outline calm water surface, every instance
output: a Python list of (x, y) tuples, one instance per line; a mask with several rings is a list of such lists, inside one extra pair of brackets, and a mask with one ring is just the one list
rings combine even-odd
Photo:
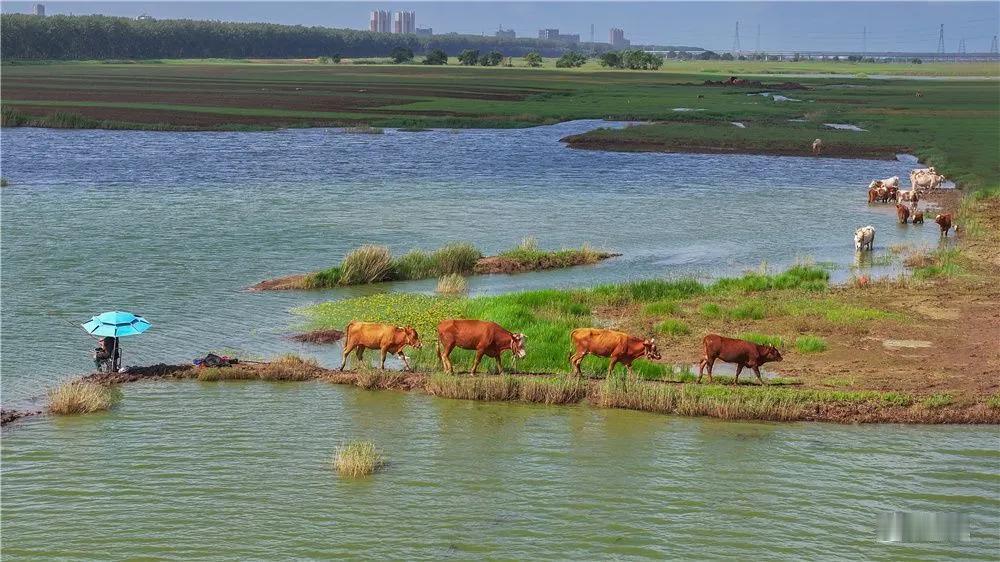
[[(98, 416), (32, 419), (2, 434), (3, 558), (272, 558), (345, 556), (402, 558), (539, 557), (560, 558), (669, 557), (946, 559), (995, 557), (1000, 544), (1000, 439), (995, 428), (740, 424), (613, 411), (462, 402), (311, 384), (140, 383), (126, 388), (122, 407)], [(285, 338), (301, 321), (292, 308), (372, 290), (430, 290), (432, 281), (316, 293), (247, 293), (243, 288), (266, 277), (327, 267), (359, 243), (382, 242), (397, 252), (467, 240), (492, 253), (533, 235), (547, 248), (589, 243), (626, 254), (596, 267), (472, 280), (477, 293), (657, 277), (712, 277), (767, 263), (776, 270), (804, 257), (831, 264), (842, 279), (854, 261), (852, 231), (863, 224), (877, 226), (876, 255), (894, 243), (937, 244), (935, 227), (897, 227), (888, 208), (868, 208), (863, 191), (870, 179), (907, 174), (913, 163), (776, 157), (606, 153), (568, 150), (557, 139), (599, 125), (594, 121), (523, 130), (348, 135), (327, 130), (197, 134), (19, 129), (2, 131), (2, 174), (13, 184), (2, 191), (2, 401), (22, 405), (61, 378), (87, 370), (92, 341), (77, 325), (97, 312), (118, 307), (144, 314), (155, 326), (149, 333), (125, 341), (126, 364), (187, 361), (212, 349), (266, 355), (292, 350), (330, 362), (337, 348), (302, 347)], [(966, 545), (885, 545), (874, 542), (876, 513), (885, 509), (971, 512), (974, 542)], [(344, 482), (333, 476), (328, 463), (334, 448), (348, 438), (373, 438), (390, 456), (389, 470), (363, 482)]]

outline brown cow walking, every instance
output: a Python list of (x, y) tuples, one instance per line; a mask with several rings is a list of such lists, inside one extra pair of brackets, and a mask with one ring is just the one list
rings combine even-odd
[(941, 235), (947, 237), (948, 233), (952, 226), (952, 221), (953, 217), (951, 213), (945, 214), (940, 214), (936, 216), (934, 220), (939, 226), (941, 230)]
[(924, 224), (924, 213), (921, 211), (915, 211), (912, 216), (912, 221), (911, 219), (912, 224)]
[(655, 343), (655, 339), (644, 339), (631, 336), (623, 332), (611, 330), (588, 328), (582, 328), (571, 331), (571, 341), (574, 349), (569, 358), (575, 376), (581, 376), (580, 364), (587, 354), (610, 358), (607, 375), (610, 377), (616, 364), (621, 363), (626, 366), (629, 378), (633, 376), (632, 364), (635, 359), (643, 357), (650, 359), (657, 360), (661, 358)]
[(707, 365), (708, 370), (709, 382), (713, 380), (713, 367), (716, 360), (721, 359), (725, 362), (738, 364), (733, 384), (738, 384), (738, 378), (744, 367), (751, 367), (759, 383), (764, 384), (759, 369), (762, 364), (769, 362), (779, 362), (783, 360), (779, 351), (773, 346), (764, 346), (743, 340), (724, 337), (714, 334), (710, 334), (703, 337), (704, 355), (699, 364), (699, 374), (696, 382), (700, 384), (704, 369)]
[(358, 362), (362, 360), (365, 349), (379, 349), (381, 354), (380, 368), (385, 370), (385, 362), (388, 352), (397, 355), (403, 362), (406, 370), (410, 370), (410, 366), (406, 357), (402, 352), (403, 348), (408, 345), (418, 349), (422, 346), (417, 333), (413, 327), (409, 326), (402, 327), (385, 324), (365, 322), (351, 322), (346, 326), (341, 371), (345, 369), (349, 354), (354, 350)]
[(450, 374), (454, 374), (454, 368), (449, 355), (455, 347), (476, 351), (471, 373), (475, 375), (481, 360), (485, 354), (495, 360), (499, 373), (503, 374), (501, 354), (509, 349), (515, 358), (523, 358), (526, 354), (524, 347), (525, 335), (520, 333), (512, 333), (494, 322), (477, 320), (450, 319), (440, 322), (437, 328), (439, 339), (437, 350), (443, 365)]

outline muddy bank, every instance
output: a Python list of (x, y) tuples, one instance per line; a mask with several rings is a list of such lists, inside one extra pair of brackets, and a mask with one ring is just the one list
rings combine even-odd
[(0, 426), (5, 426), (19, 419), (41, 414), (41, 410), (27, 410), (5, 409), (0, 409)]
[(726, 80), (712, 81), (714, 80), (705, 80), (701, 85), (705, 86), (720, 87), (736, 87), (759, 88), (765, 88), (769, 90), (812, 90), (798, 82), (784, 82), (780, 83), (766, 84), (758, 80), (749, 80), (743, 79), (733, 76)]
[[(619, 253), (592, 251), (587, 253), (581, 252), (572, 256), (568, 259), (558, 252), (547, 254), (532, 262), (526, 262), (503, 255), (499, 255), (482, 257), (477, 260), (470, 275), (511, 274), (588, 265), (623, 255)], [(292, 290), (303, 290), (316, 289), (308, 282), (313, 273), (282, 276), (262, 281), (248, 288), (251, 291)]]
[[(699, 154), (735, 154), (814, 157), (808, 144), (800, 146), (778, 146), (763, 144), (733, 144), (726, 146), (703, 144), (695, 141), (677, 140), (658, 141), (620, 138), (595, 138), (584, 134), (564, 137), (559, 140), (574, 149), (632, 152), (694, 153)], [(895, 160), (897, 152), (906, 151), (897, 147), (877, 147), (842, 144), (824, 143), (821, 157), (855, 159)]]

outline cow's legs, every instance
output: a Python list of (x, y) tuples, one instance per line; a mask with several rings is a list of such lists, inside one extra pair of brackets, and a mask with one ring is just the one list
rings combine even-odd
[(485, 349), (477, 349), (472, 368), (471, 373), (474, 377), (475, 376), (479, 365), (483, 356), (485, 352)]
[(713, 372), (714, 364), (717, 358), (713, 357), (706, 356), (705, 361), (707, 368), (707, 372), (709, 379), (709, 384), (713, 384)]
[(497, 356), (493, 359), (495, 359), (496, 367), (497, 367), (498, 375), (504, 375), (504, 372), (502, 364), (502, 352), (501, 352), (497, 354)]
[(577, 351), (571, 355), (570, 360), (571, 365), (573, 369), (573, 374), (578, 377), (582, 375), (580, 368), (583, 358), (587, 355), (587, 351)]
[(736, 374), (734, 380), (734, 385), (738, 385), (738, 379), (744, 367), (744, 363), (739, 363), (737, 366)]
[(387, 348), (383, 347), (381, 348), (380, 349), (380, 369), (383, 370), (385, 369), (385, 362), (387, 355), (388, 351)]
[(704, 369), (708, 362), (707, 356), (703, 356), (703, 358), (699, 361), (698, 372), (698, 376), (696, 380), (696, 384), (700, 384), (703, 376)]
[(612, 376), (613, 370), (618, 361), (617, 358), (613, 357), (609, 360), (609, 364), (606, 378), (608, 379)]
[(398, 353), (397, 351), (397, 356), (401, 359), (404, 365), (404, 370), (408, 371), (412, 370), (405, 355), (401, 349)]
[(345, 342), (342, 357), (342, 364), (340, 367), (340, 371), (343, 371), (345, 369), (348, 357), (351, 352), (354, 348), (353, 342)]
[(757, 379), (761, 385), (765, 385), (764, 381), (762, 379), (761, 374), (759, 368), (759, 366), (755, 366), (753, 367), (752, 368), (754, 373)]
[(630, 362), (624, 365), (626, 365), (627, 372), (627, 376), (630, 381), (634, 381), (636, 379), (635, 378), (632, 365), (632, 363)]
[(450, 359), (450, 354), (455, 346), (453, 342), (448, 342), (450, 343), (445, 344), (443, 351), (442, 349), (441, 357), (443, 365), (446, 371), (450, 374), (454, 375), (453, 365)]

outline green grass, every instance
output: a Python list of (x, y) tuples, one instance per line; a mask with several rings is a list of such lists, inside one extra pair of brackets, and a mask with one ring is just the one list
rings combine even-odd
[(807, 335), (800, 336), (795, 339), (795, 347), (798, 352), (804, 354), (822, 352), (826, 350), (828, 346), (825, 340), (817, 336)]
[(643, 309), (643, 312), (648, 315), (657, 316), (676, 314), (679, 310), (679, 306), (677, 302), (673, 300), (661, 300), (646, 305)]
[(1000, 409), (1000, 391), (990, 396), (986, 401), (987, 405), (991, 408), (996, 409)]
[(947, 277), (952, 277), (960, 275), (965, 271), (961, 264), (961, 253), (959, 249), (954, 247), (948, 247), (935, 250), (928, 256), (927, 263), (918, 267), (913, 268), (912, 273), (914, 278), (923, 280)]
[(336, 450), (333, 461), (334, 467), (341, 476), (353, 478), (370, 475), (385, 466), (386, 462), (381, 452), (377, 449), (372, 441), (350, 441)]
[(784, 341), (780, 336), (763, 334), (756, 332), (744, 332), (737, 337), (741, 339), (752, 342), (759, 345), (772, 346), (779, 348), (784, 346)]
[[(477, 297), (455, 296), (437, 296), (401, 293), (384, 293), (321, 303), (300, 310), (310, 318), (311, 329), (343, 328), (349, 321), (360, 320), (415, 326), (425, 343), (423, 349), (413, 351), (415, 368), (431, 371), (438, 369), (438, 361), (431, 342), (435, 341), (437, 323), (448, 318), (467, 318), (494, 321), (512, 331), (525, 333), (527, 356), (516, 364), (517, 371), (543, 373), (566, 373), (570, 370), (567, 358), (571, 350), (569, 335), (574, 328), (599, 325), (594, 312), (609, 307), (634, 304), (642, 306), (711, 293), (730, 298), (747, 294), (748, 286), (723, 280), (705, 285), (691, 279), (673, 280), (655, 279), (598, 286), (590, 289), (540, 290)], [(671, 376), (671, 367), (640, 360), (633, 363), (638, 378), (660, 379)], [(773, 275), (760, 275), (751, 286), (759, 289), (751, 294), (782, 290), (790, 276), (785, 272)], [(605, 358), (587, 357), (582, 364), (584, 373), (592, 377), (604, 376), (608, 364)], [(467, 370), (471, 365), (472, 353), (456, 349), (452, 358), (458, 370)], [(688, 327), (681, 322), (668, 320), (661, 326), (667, 334), (681, 335)], [(806, 279), (821, 275), (801, 267), (791, 276)], [(508, 353), (504, 358), (506, 369), (514, 368)], [(492, 361), (484, 360), (484, 368), (493, 369)], [(636, 334), (647, 338), (655, 334)]]
[(581, 265), (593, 264), (599, 262), (606, 254), (593, 249), (587, 245), (577, 249), (566, 249), (553, 251), (540, 249), (535, 238), (525, 238), (519, 245), (514, 248), (499, 253), (498, 257), (513, 262), (518, 270), (534, 270), (567, 267)]
[(930, 396), (921, 401), (921, 405), (929, 409), (935, 409), (950, 405), (954, 400), (953, 396), (949, 394), (938, 393)]
[(656, 333), (674, 336), (689, 335), (691, 332), (690, 328), (684, 322), (674, 319), (667, 319), (660, 323), (656, 327)]

